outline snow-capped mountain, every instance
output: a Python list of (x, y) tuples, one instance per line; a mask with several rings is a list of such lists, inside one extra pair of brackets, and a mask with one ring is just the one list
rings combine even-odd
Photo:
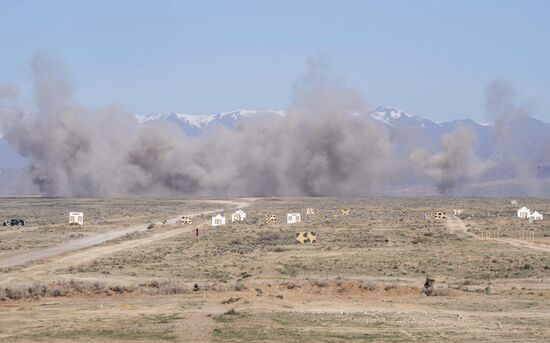
[[(471, 130), (476, 136), (476, 143), (474, 147), (474, 154), (481, 159), (498, 158), (494, 173), (500, 176), (514, 177), (513, 171), (518, 163), (535, 164), (537, 169), (537, 173), (550, 177), (550, 157), (546, 152), (550, 146), (550, 125), (539, 120), (530, 117), (518, 118), (503, 123), (498, 127), (478, 123), (470, 119), (460, 119), (447, 122), (439, 122), (387, 106), (380, 106), (369, 113), (356, 115), (368, 115), (377, 123), (381, 125), (388, 131), (397, 151), (405, 157), (412, 151), (419, 148), (435, 154), (440, 151), (443, 137), (461, 127), (465, 127)], [(173, 113), (166, 115), (153, 114), (145, 116), (137, 116), (138, 120), (144, 124), (160, 120), (166, 121), (178, 126), (186, 133), (192, 135), (200, 135), (219, 125), (232, 129), (241, 119), (271, 114), (285, 116), (285, 111), (269, 111), (237, 110), (208, 115), (192, 115), (180, 113)]]
[(420, 148), (432, 152), (436, 152), (440, 150), (442, 137), (447, 134), (452, 132), (461, 126), (466, 127), (472, 130), (478, 138), (478, 145), (474, 148), (476, 155), (487, 157), (489, 153), (486, 148), (489, 145), (488, 140), (491, 134), (492, 126), (481, 124), (469, 119), (459, 119), (448, 122), (439, 122), (387, 106), (381, 106), (370, 113), (371, 117), (377, 121), (382, 123), (389, 131), (399, 150), (405, 153), (415, 148)]
[(156, 121), (163, 120), (170, 123), (175, 124), (184, 130), (188, 134), (197, 135), (210, 128), (220, 125), (231, 128), (233, 128), (237, 122), (243, 118), (250, 117), (256, 117), (266, 115), (284, 115), (284, 111), (263, 110), (251, 110), (242, 109), (238, 110), (206, 115), (194, 115), (175, 112), (165, 115), (160, 114), (140, 115), (136, 116), (138, 122), (145, 124)]
[(380, 106), (370, 113), (370, 116), (374, 119), (393, 127), (411, 127), (434, 128), (440, 124), (431, 120), (420, 117), (401, 110), (395, 109), (391, 107), (385, 106)]
[[(217, 125), (223, 125), (227, 127), (233, 127), (241, 118), (256, 117), (269, 114), (284, 116), (285, 112), (281, 110), (250, 110), (240, 109), (240, 110), (204, 115), (194, 115), (175, 112), (168, 114), (159, 114), (139, 115), (135, 116), (140, 123), (148, 123), (163, 120), (175, 124), (179, 126), (189, 133), (196, 133)], [(368, 113), (373, 119), (393, 128), (411, 128), (436, 129), (444, 128), (452, 123), (443, 122), (443, 123), (438, 122), (387, 106), (381, 106)], [(469, 121), (473, 124), (482, 126), (484, 125)]]
[[(407, 158), (412, 151), (419, 148), (432, 153), (441, 152), (442, 139), (445, 135), (454, 131), (459, 127), (466, 127), (474, 132), (477, 141), (473, 148), (475, 156), (491, 165), (491, 169), (485, 173), (485, 181), (504, 180), (514, 180), (529, 175), (533, 177), (550, 178), (550, 124), (530, 117), (524, 117), (502, 122), (497, 126), (481, 124), (469, 119), (463, 119), (446, 122), (438, 122), (400, 110), (383, 105), (368, 113), (354, 115), (369, 115), (375, 124), (388, 131), (394, 147), (403, 158)], [(176, 125), (189, 135), (198, 136), (217, 126), (233, 128), (243, 119), (268, 115), (284, 116), (286, 112), (278, 110), (263, 111), (243, 109), (206, 115), (193, 115), (181, 113), (138, 115), (137, 120), (143, 125), (161, 121)], [(13, 170), (23, 167), (29, 163), (23, 158), (7, 143), (5, 138), (0, 138), (0, 169)], [(510, 189), (512, 195), (518, 189)], [(0, 179), (6, 179), (1, 173)]]

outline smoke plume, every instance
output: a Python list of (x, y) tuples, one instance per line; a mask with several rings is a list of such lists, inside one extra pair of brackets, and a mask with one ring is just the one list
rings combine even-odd
[(412, 163), (433, 180), (439, 192), (446, 192), (480, 175), (485, 168), (477, 159), (473, 153), (473, 147), (476, 142), (476, 137), (472, 130), (464, 126), (444, 136), (441, 143), (441, 152), (431, 155), (422, 150), (415, 150), (410, 157)]
[(18, 87), (16, 85), (5, 83), (7, 84), (4, 84), (0, 83), (0, 100), (5, 99), (10, 99), (17, 98), (19, 91)]
[[(53, 196), (204, 195), (368, 195), (394, 178), (409, 172), (411, 161), (399, 161), (387, 132), (367, 115), (368, 105), (359, 92), (343, 85), (333, 78), (318, 59), (310, 59), (308, 73), (295, 84), (292, 101), (284, 116), (266, 115), (241, 121), (235, 129), (218, 128), (205, 136), (191, 137), (169, 124), (140, 125), (132, 114), (115, 105), (92, 110), (75, 103), (72, 97), (72, 85), (62, 65), (46, 56), (38, 55), (32, 61), (35, 108), (33, 112), (15, 111), (1, 121), (6, 138), (31, 164), (24, 179), (41, 194)], [(469, 132), (461, 131), (447, 136), (443, 142), (443, 153), (433, 156), (420, 152), (411, 160), (443, 190), (447, 190), (467, 178), (471, 170), (468, 163), (472, 144), (475, 140)]]
[(531, 103), (518, 103), (517, 98), (517, 94), (514, 88), (506, 82), (502, 80), (494, 80), (488, 84), (485, 90), (485, 105), (487, 112), (495, 121), (497, 125), (503, 121), (508, 121), (529, 116), (533, 108)]
[[(533, 149), (529, 142), (531, 138), (524, 132), (532, 132), (539, 125), (532, 121), (531, 117), (536, 108), (534, 102), (521, 99), (512, 85), (502, 80), (497, 80), (490, 83), (485, 89), (485, 105), (487, 112), (494, 120), (496, 130), (494, 140), (495, 149), (493, 159), (496, 163), (500, 163), (501, 168), (505, 169), (507, 176), (519, 181), (525, 193), (539, 196), (544, 195), (537, 172), (538, 163), (544, 164), (549, 162), (548, 155), (550, 140), (538, 142), (540, 147)], [(531, 146), (529, 150), (524, 149)]]

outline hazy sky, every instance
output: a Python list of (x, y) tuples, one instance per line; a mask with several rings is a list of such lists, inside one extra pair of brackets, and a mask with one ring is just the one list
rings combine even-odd
[(35, 52), (46, 51), (62, 59), (75, 80), (77, 100), (91, 106), (118, 103), (137, 113), (177, 111), (200, 114), (244, 108), (255, 109), (280, 109), (288, 105), (293, 81), (306, 71), (306, 58), (321, 54), (346, 84), (359, 88), (373, 106), (384, 104), (438, 120), (467, 117), (486, 122), (483, 106), (484, 87), (495, 78), (511, 82), (523, 97), (538, 104), (537, 117), (550, 122), (550, 1), (481, 1), (235, 1), (49, 1), (2, 0), (0, 4), (0, 82), (13, 82), (22, 86), (21, 103), (29, 103), (29, 61)]

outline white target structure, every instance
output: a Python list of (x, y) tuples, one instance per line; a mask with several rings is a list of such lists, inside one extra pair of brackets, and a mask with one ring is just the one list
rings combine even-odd
[(78, 225), (82, 226), (84, 222), (84, 216), (83, 212), (70, 212), (69, 215), (69, 224), (72, 225)]

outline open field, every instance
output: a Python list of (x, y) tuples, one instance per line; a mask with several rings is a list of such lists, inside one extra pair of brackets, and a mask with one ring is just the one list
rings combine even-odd
[[(4, 227), (0, 229), (0, 256), (22, 251), (55, 246), (61, 243), (96, 233), (107, 232), (119, 227), (126, 227), (132, 224), (152, 221), (174, 216), (180, 213), (183, 205), (186, 209), (198, 211), (208, 206), (208, 202), (176, 200), (160, 200), (116, 199), (112, 200), (90, 199), (30, 198), (8, 198), (0, 200), (0, 215), (1, 221), (13, 217), (24, 217), (28, 225), (22, 228), (12, 227)], [(81, 211), (85, 213), (86, 225), (78, 228), (68, 225), (69, 211)]]
[[(31, 227), (0, 229), (0, 259), (67, 244), (84, 237), (164, 220), (191, 213), (195, 215), (192, 226), (171, 222), (121, 236), (100, 244), (0, 269), (0, 341), (101, 341), (105, 342), (124, 341), (318, 341), (433, 342), (441, 341), (542, 342), (550, 340), (550, 225), (548, 219), (532, 223), (515, 217), (515, 210), (524, 205), (547, 215), (550, 211), (550, 200), (518, 199), (519, 206), (511, 206), (509, 199), (451, 198), (277, 198), (210, 200), (164, 200), (118, 199), (109, 200), (39, 199), (4, 199), (0, 201), (0, 215), (26, 217)], [(236, 208), (243, 208), (247, 214), (246, 222), (210, 228), (209, 215), (198, 214), (221, 210), (228, 216)], [(66, 225), (68, 210), (86, 211), (88, 224), (81, 228)], [(298, 231), (316, 232), (317, 243), (298, 245), (294, 239)], [(423, 294), (423, 285), (428, 274), (436, 281), (431, 297)], [(302, 212), (302, 222), (292, 225), (286, 224), (286, 212)], [(440, 221), (426, 215), (436, 210), (445, 210), (449, 218)], [(273, 214), (279, 219), (276, 223), (264, 224), (264, 216)], [(316, 209), (316, 214), (307, 217), (306, 210), (309, 206)], [(526, 239), (522, 232), (534, 232), (534, 239)], [(453, 209), (464, 209), (458, 217), (452, 216)], [(344, 217), (340, 210), (350, 208), (350, 214)], [(194, 227), (199, 227), (199, 238), (194, 235)], [(102, 218), (93, 225), (93, 218)]]

